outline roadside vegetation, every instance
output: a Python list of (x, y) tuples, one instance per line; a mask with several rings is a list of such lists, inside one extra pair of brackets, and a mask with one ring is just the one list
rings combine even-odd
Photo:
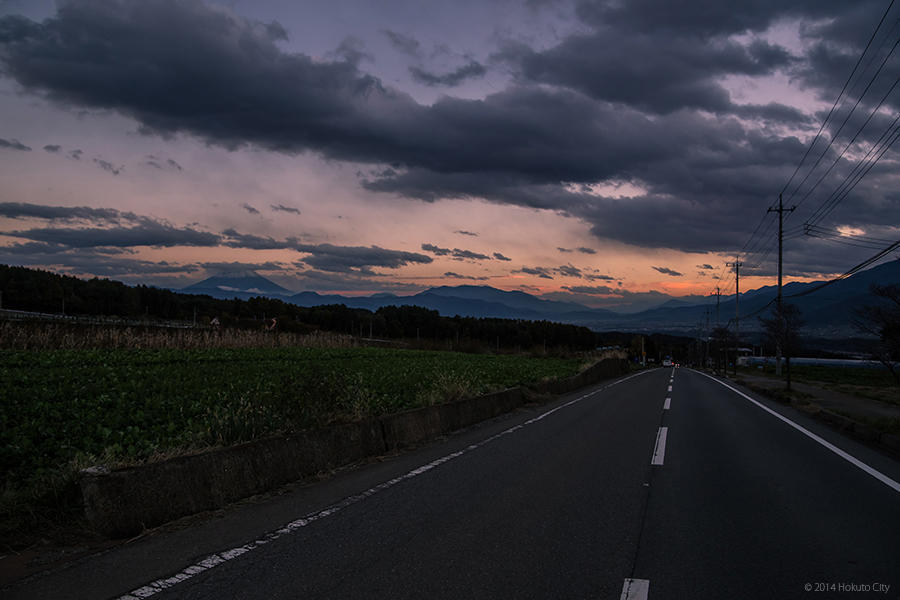
[[(791, 367), (793, 380), (818, 386), (847, 394), (866, 398), (900, 406), (900, 391), (893, 376), (887, 369), (875, 368), (844, 367), (796, 364)], [(775, 378), (775, 365), (766, 365), (763, 369), (745, 367), (740, 370), (749, 375), (763, 375)]]
[(78, 469), (94, 465), (122, 466), (210, 447), (233, 444), (283, 432), (366, 418), (547, 379), (571, 376), (581, 369), (586, 357), (540, 357), (358, 347), (151, 349), (115, 349), (24, 351), (0, 350), (0, 471), (4, 475), (0, 505), (0, 537), (6, 546), (13, 532), (40, 528), (40, 520), (63, 520), (77, 505), (74, 484)]

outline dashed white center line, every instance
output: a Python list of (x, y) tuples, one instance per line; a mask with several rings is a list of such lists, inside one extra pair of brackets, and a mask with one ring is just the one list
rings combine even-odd
[(499, 439), (540, 421), (554, 413), (593, 396), (623, 382), (650, 372), (641, 371), (614, 381), (540, 414), (520, 424), (500, 432), (460, 450), (444, 456), (360, 493), (348, 497), (319, 511), (295, 520), (247, 544), (211, 555), (169, 577), (158, 579), (118, 597), (118, 600), (135, 600), (149, 598), (210, 569), (215, 568), (284, 536), (291, 534), (316, 522), (332, 516), (347, 508), (403, 482), (426, 473), (443, 464), (489, 444)]
[(649, 590), (649, 580), (639, 579), (630, 579), (625, 579), (620, 600), (645, 600), (648, 598)]
[(671, 397), (667, 397), (665, 400), (664, 406), (664, 410), (669, 410), (671, 405)]
[(659, 427), (658, 433), (651, 463), (653, 465), (663, 465), (664, 461), (666, 441), (668, 428), (666, 427)]
[(668, 392), (672, 392), (672, 385), (670, 385), (669, 384), (667, 392), (668, 390)]

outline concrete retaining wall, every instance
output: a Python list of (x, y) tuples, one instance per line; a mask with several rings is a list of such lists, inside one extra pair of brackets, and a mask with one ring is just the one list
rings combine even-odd
[[(296, 433), (114, 471), (90, 470), (84, 472), (80, 482), (86, 517), (94, 528), (108, 537), (125, 537), (185, 515), (219, 508), (233, 501), (272, 489), (289, 482), (392, 450), (416, 444), (497, 416), (521, 406), (529, 395), (523, 388), (513, 388), (483, 396), (387, 415), (377, 419)], [(561, 394), (625, 373), (629, 367), (624, 361), (607, 359), (571, 378), (538, 384), (531, 389), (541, 394)]]

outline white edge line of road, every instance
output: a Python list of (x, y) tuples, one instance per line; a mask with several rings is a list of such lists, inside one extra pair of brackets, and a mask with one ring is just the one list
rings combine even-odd
[(752, 403), (758, 407), (779, 419), (818, 443), (866, 473), (877, 479), (900, 494), (900, 484), (886, 475), (864, 463), (858, 459), (777, 412), (769, 408), (728, 384), (703, 372), (694, 371), (724, 386)]
[(620, 600), (647, 600), (649, 593), (649, 580), (639, 579), (625, 579)]
[(260, 538), (244, 545), (210, 555), (169, 577), (158, 579), (121, 596), (116, 600), (135, 600), (148, 598), (185, 581), (203, 572), (241, 556), (281, 537), (305, 527), (317, 521), (333, 515), (346, 508), (409, 479), (423, 474), (447, 462), (539, 421), (552, 414), (635, 377), (651, 372), (653, 369), (642, 371), (617, 380), (545, 412), (519, 425), (512, 427), (456, 452), (449, 454), (355, 495), (350, 496), (322, 510), (302, 517), (266, 534)]

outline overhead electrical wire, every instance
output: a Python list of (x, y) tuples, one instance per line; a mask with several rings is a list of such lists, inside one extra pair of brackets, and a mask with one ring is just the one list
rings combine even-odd
[[(900, 38), (898, 38), (893, 45), (890, 52), (887, 54), (863, 91), (859, 96), (853, 106), (847, 114), (837, 131), (831, 137), (831, 139), (819, 155), (815, 162), (802, 180), (787, 199), (788, 203), (792, 200), (819, 165), (827, 152), (835, 142), (873, 84), (889, 59), (893, 54), (900, 42)], [(805, 196), (800, 202), (805, 201)]]
[[(836, 190), (837, 194), (832, 194), (817, 210), (806, 224), (815, 224), (820, 222), (834, 210), (881, 159), (884, 155), (900, 137), (900, 126), (896, 126), (881, 147), (877, 149), (877, 154), (874, 158), (870, 159), (871, 150), (858, 164), (859, 170), (855, 169)], [(840, 190), (846, 183), (846, 189)], [(878, 147), (873, 146), (873, 151)]]
[[(850, 94), (865, 81), (864, 75), (874, 63), (890, 40), (895, 39), (890, 49), (884, 56), (834, 133), (804, 177), (791, 192), (788, 201), (796, 196), (821, 163), (828, 151), (836, 142), (900, 44), (900, 37), (894, 38), (893, 33), (900, 22), (897, 18), (883, 36), (874, 53), (870, 51), (895, 3), (891, 0), (867, 42), (829, 111), (796, 167), (781, 191), (781, 195), (788, 191), (828, 125), (841, 111), (839, 107), (850, 103)], [(897, 122), (896, 118), (867, 153), (814, 213), (814, 221), (782, 231), (782, 240), (798, 239), (806, 236), (855, 246), (871, 248), (875, 240), (828, 230), (806, 228), (810, 224), (814, 225), (827, 216), (868, 173), (900, 136), (900, 128), (893, 129)], [(774, 231), (775, 219), (768, 219), (772, 211), (766, 211), (736, 256), (736, 260), (745, 262), (744, 270), (754, 270), (763, 265), (773, 251), (779, 232)], [(823, 182), (880, 110), (900, 81), (898, 77), (828, 168), (799, 200), (798, 206), (808, 199)], [(712, 289), (728, 289), (736, 274), (730, 269), (731, 276), (724, 280), (727, 265), (723, 265), (715, 276), (716, 284), (706, 296), (712, 295)]]
[[(864, 122), (827, 169), (796, 204), (798, 208), (818, 187), (831, 172), (868, 124), (884, 103), (887, 98), (900, 82), (900, 77), (897, 77), (890, 88), (884, 95), (875, 108), (870, 113)], [(900, 43), (899, 37), (897, 43)]]
[(799, 171), (831, 117), (834, 113), (858, 68), (890, 11), (894, 4), (895, 0), (892, 0), (882, 16), (879, 22), (868, 41), (865, 47), (844, 84), (829, 113), (823, 121), (816, 135), (813, 139), (791, 176), (782, 189), (780, 194), (784, 194)]

